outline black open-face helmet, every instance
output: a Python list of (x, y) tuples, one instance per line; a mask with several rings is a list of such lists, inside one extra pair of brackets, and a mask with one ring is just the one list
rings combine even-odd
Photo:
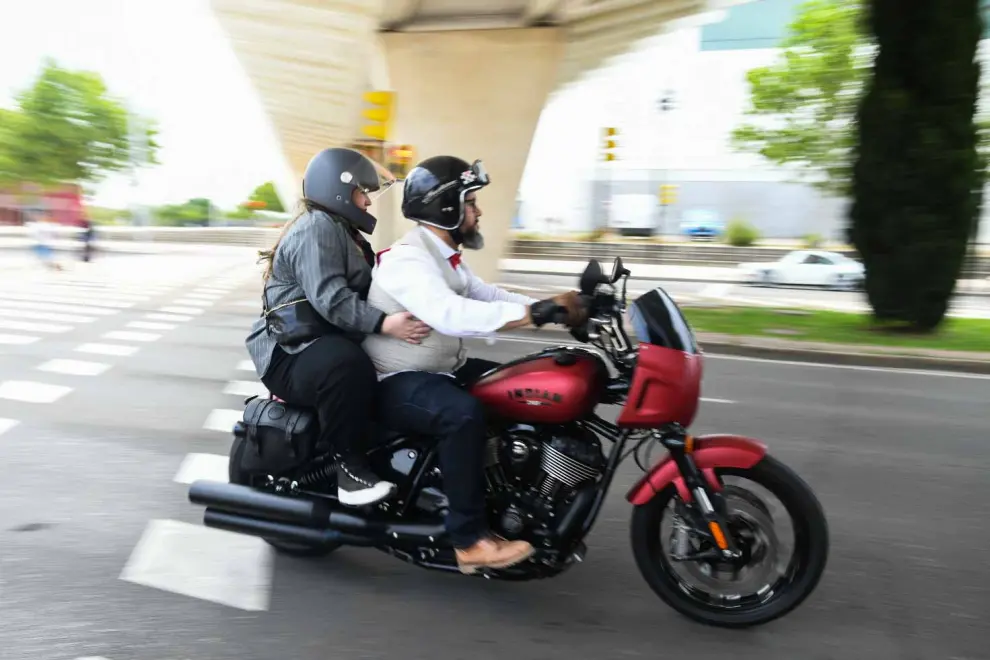
[(408, 219), (449, 231), (457, 231), (464, 220), (464, 201), (468, 193), (485, 187), (490, 183), (490, 179), (481, 161), (477, 160), (471, 165), (467, 161), (451, 156), (435, 156), (423, 161), (410, 171), (405, 179), (402, 204), (402, 213)]
[(357, 207), (353, 201), (353, 190), (359, 187), (373, 199), (379, 196), (395, 183), (395, 177), (386, 169), (356, 150), (345, 148), (328, 148), (317, 153), (308, 163), (303, 180), (303, 197), (329, 213), (339, 216), (364, 233), (372, 234), (378, 221), (373, 215)]

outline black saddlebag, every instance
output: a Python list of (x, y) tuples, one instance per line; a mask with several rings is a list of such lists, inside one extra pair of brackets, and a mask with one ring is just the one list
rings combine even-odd
[(319, 434), (318, 416), (315, 410), (290, 406), (282, 402), (266, 398), (252, 397), (246, 400), (242, 424), (237, 427), (247, 441), (240, 460), (240, 469), (251, 474), (270, 474), (274, 476), (281, 476), (305, 465), (330, 449), (318, 446)]

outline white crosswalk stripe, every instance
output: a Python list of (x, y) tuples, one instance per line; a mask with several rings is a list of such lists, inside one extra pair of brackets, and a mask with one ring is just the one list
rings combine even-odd
[(196, 315), (203, 314), (205, 310), (203, 308), (183, 306), (165, 306), (160, 308), (161, 312), (169, 314), (188, 315)]
[(85, 353), (113, 356), (128, 356), (132, 355), (138, 351), (138, 347), (127, 345), (96, 343), (86, 343), (76, 347), (75, 351)]
[(275, 551), (262, 539), (173, 520), (151, 520), (119, 577), (125, 581), (249, 611), (265, 611), (268, 607)]
[[(170, 519), (157, 519), (150, 522), (120, 575), (122, 580), (165, 591), (248, 611), (263, 611), (269, 609), (274, 559), (274, 550), (261, 539)], [(204, 429), (230, 437), (233, 427), (243, 416), (242, 397), (253, 395), (268, 396), (268, 390), (258, 380), (229, 380), (222, 392), (231, 397), (231, 405), (236, 407), (212, 410), (203, 424)], [(177, 467), (173, 481), (186, 487), (199, 479), (228, 483), (229, 458), (226, 454), (188, 453)], [(255, 371), (251, 360), (242, 360), (234, 366), (233, 372)]]
[(5, 399), (28, 403), (51, 403), (58, 400), (73, 390), (69, 387), (32, 381), (10, 380), (0, 383), (0, 399)]
[[(132, 257), (99, 260), (84, 265), (68, 263), (65, 270), (56, 272), (43, 269), (18, 270), (17, 275), (0, 296), (0, 304), (6, 312), (0, 320), (0, 346), (29, 346), (87, 325), (111, 323), (114, 316), (126, 313), (128, 322), (107, 329), (121, 334), (103, 336), (129, 347), (113, 349), (99, 343), (85, 343), (75, 350), (121, 356), (133, 355), (136, 350), (129, 343), (147, 343), (161, 338), (161, 334), (133, 331), (171, 331), (222, 304), (231, 291), (255, 277), (253, 265), (247, 262), (228, 264), (210, 259), (190, 259), (174, 255), (141, 255)], [(132, 320), (136, 311), (144, 316), (141, 321)]]
[(261, 382), (255, 381), (236, 380), (228, 383), (224, 390), (224, 394), (231, 394), (244, 397), (253, 396), (265, 397), (269, 396), (269, 391)]
[(0, 334), (0, 345), (26, 345), (34, 343), (40, 340), (42, 338), (35, 336), (18, 335), (6, 334)]
[(237, 422), (242, 420), (243, 414), (243, 409), (213, 409), (204, 423), (203, 427), (208, 430), (226, 433), (230, 433)]
[[(117, 258), (55, 272), (46, 269), (20, 270), (0, 295), (0, 305), (5, 312), (0, 318), (0, 354), (16, 356), (18, 373), (6, 374), (0, 382), (0, 435), (23, 423), (17, 412), (60, 403), (78, 387), (86, 387), (90, 379), (98, 378), (160, 338), (208, 312), (248, 277), (240, 265), (200, 259), (191, 262), (178, 256), (141, 255), (132, 259)], [(218, 411), (206, 426), (220, 427), (227, 434), (241, 414), (240, 410)], [(196, 474), (205, 460), (216, 468), (226, 460), (199, 458), (186, 470)], [(75, 341), (65, 339), (78, 331), (82, 335)]]
[(53, 359), (38, 366), (37, 370), (72, 375), (96, 376), (105, 372), (112, 366), (108, 364), (86, 361), (66, 359)]
[(73, 326), (41, 322), (37, 322), (19, 321), (0, 318), (0, 330), (10, 330), (30, 332), (51, 333), (63, 333), (71, 330)]

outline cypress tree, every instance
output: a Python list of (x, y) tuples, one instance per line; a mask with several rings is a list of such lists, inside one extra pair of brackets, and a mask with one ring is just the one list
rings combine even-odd
[(877, 321), (894, 322), (917, 331), (934, 331), (944, 317), (963, 266), (969, 241), (975, 231), (982, 206), (984, 167), (978, 151), (978, 132), (974, 117), (978, 100), (980, 73), (977, 51), (983, 28), (980, 0), (869, 0), (865, 17), (879, 51), (857, 114), (858, 148), (854, 159), (849, 238), (862, 257), (866, 270), (866, 292)]

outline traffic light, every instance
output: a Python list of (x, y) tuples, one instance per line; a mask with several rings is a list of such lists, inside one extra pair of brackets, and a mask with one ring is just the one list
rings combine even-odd
[(387, 165), (389, 170), (396, 178), (401, 180), (405, 178), (412, 166), (415, 154), (414, 148), (409, 145), (399, 145), (390, 148), (388, 152)]
[(395, 98), (394, 92), (384, 91), (370, 91), (363, 94), (363, 99), (373, 107), (363, 109), (362, 116), (375, 123), (362, 125), (361, 130), (363, 134), (373, 139), (381, 141), (387, 141), (391, 133)]
[(603, 154), (603, 159), (607, 162), (616, 160), (617, 156), (613, 150), (617, 148), (617, 141), (611, 138), (617, 137), (617, 129), (610, 127), (604, 129)]
[(674, 184), (661, 184), (659, 191), (659, 197), (661, 205), (666, 206), (676, 203), (677, 197), (678, 186)]

